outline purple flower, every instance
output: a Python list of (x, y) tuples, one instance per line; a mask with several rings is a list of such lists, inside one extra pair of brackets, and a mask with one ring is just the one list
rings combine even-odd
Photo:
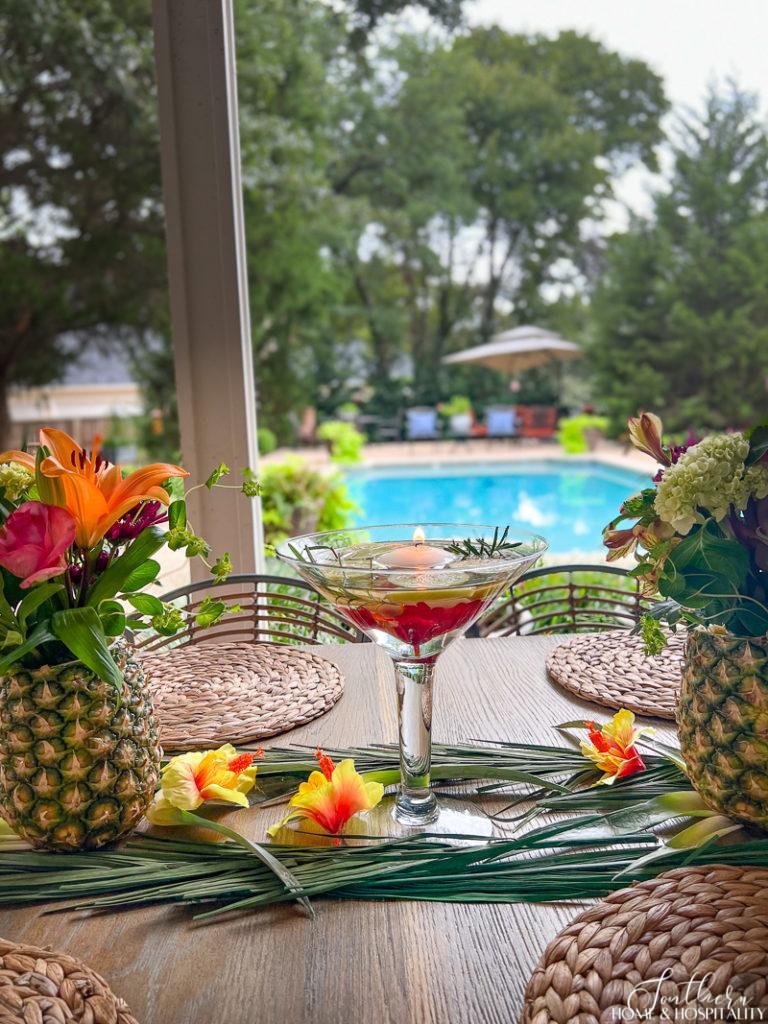
[(107, 531), (106, 538), (111, 544), (121, 544), (129, 542), (137, 537), (147, 528), (167, 521), (167, 514), (159, 501), (149, 501), (140, 503), (124, 515)]

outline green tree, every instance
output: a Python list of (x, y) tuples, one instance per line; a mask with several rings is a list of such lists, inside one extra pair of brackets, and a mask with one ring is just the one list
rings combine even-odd
[(61, 374), (65, 351), (71, 359), (73, 338), (81, 345), (102, 343), (123, 344), (152, 325), (163, 303), (164, 258), (152, 48), (148, 3), (139, 0), (45, 0), (0, 0), (0, 141), (4, 158), (0, 168), (0, 417), (0, 445), (9, 439), (8, 389), (12, 384), (39, 385), (53, 381)]
[(670, 429), (741, 427), (764, 413), (768, 396), (765, 363), (768, 335), (768, 130), (759, 117), (756, 98), (733, 86), (709, 92), (702, 113), (679, 120), (674, 147), (674, 165), (669, 188), (656, 196), (651, 220), (635, 219), (628, 232), (613, 239), (607, 252), (605, 269), (593, 300), (596, 334), (590, 353), (600, 403), (611, 414), (614, 430), (622, 429), (627, 417), (642, 408), (660, 411)]
[[(654, 147), (661, 139), (659, 121), (667, 106), (659, 78), (642, 62), (623, 58), (589, 38), (568, 31), (555, 38), (509, 35), (499, 28), (478, 29), (448, 41), (405, 35), (393, 48), (381, 51), (373, 77), (344, 98), (352, 108), (340, 120), (334, 181), (337, 190), (361, 203), (365, 235), (344, 258), (352, 263), (379, 375), (388, 369), (377, 353), (396, 350), (397, 339), (405, 337), (413, 360), (416, 396), (432, 401), (443, 392), (441, 357), (453, 347), (489, 338), (502, 318), (520, 322), (541, 305), (540, 290), (563, 260), (579, 261), (581, 223), (600, 214), (600, 200), (610, 195), (611, 175), (637, 159), (655, 167)], [(400, 316), (387, 322), (381, 312), (399, 294)], [(382, 323), (390, 335), (382, 339)]]

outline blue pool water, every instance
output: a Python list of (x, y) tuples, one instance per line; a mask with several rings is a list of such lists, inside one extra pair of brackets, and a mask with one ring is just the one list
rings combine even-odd
[(347, 478), (351, 497), (361, 509), (355, 520), (359, 526), (398, 522), (456, 522), (513, 525), (540, 533), (549, 540), (551, 554), (600, 553), (602, 527), (616, 516), (621, 502), (649, 482), (648, 478), (636, 473), (594, 462), (533, 460), (511, 463), (477, 463), (382, 467), (348, 471)]

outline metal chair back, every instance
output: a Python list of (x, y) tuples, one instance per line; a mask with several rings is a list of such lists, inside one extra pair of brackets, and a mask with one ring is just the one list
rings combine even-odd
[(628, 574), (628, 570), (617, 566), (573, 564), (560, 566), (548, 566), (529, 571), (513, 584), (508, 593), (485, 612), (475, 627), (476, 635), (494, 637), (556, 633), (572, 633), (631, 628), (637, 624), (642, 614), (650, 608), (652, 601), (641, 594), (639, 582)]
[(193, 624), (171, 638), (155, 634), (140, 635), (135, 643), (138, 648), (155, 650), (184, 643), (191, 644), (227, 641), (259, 642), (298, 645), (332, 643), (361, 642), (366, 639), (363, 633), (350, 624), (310, 585), (298, 579), (270, 575), (241, 574), (231, 576), (225, 583), (217, 584), (212, 581), (193, 583), (165, 594), (161, 600), (175, 604), (194, 614), (206, 598), (222, 599), (229, 605), (239, 605), (239, 610), (227, 613), (214, 625), (206, 628)]

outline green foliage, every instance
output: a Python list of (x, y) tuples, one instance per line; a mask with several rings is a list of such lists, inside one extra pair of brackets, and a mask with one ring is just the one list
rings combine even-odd
[(593, 299), (597, 331), (589, 353), (602, 406), (609, 411), (614, 431), (622, 430), (627, 417), (644, 408), (663, 409), (665, 424), (672, 430), (738, 428), (762, 415), (766, 403), (765, 376), (760, 369), (768, 343), (768, 215), (765, 204), (768, 193), (768, 130), (758, 115), (756, 99), (733, 88), (709, 92), (702, 115), (679, 121), (673, 153), (675, 162), (670, 187), (656, 194), (652, 221), (635, 220), (626, 234), (613, 238), (607, 253), (605, 270)]
[(598, 431), (604, 435), (607, 431), (609, 422), (607, 417), (588, 414), (582, 414), (573, 417), (561, 419), (558, 425), (558, 441), (568, 454), (579, 454), (589, 451), (589, 443), (586, 435), (588, 431)]
[(472, 404), (470, 399), (466, 395), (452, 395), (447, 402), (442, 403), (440, 410), (443, 416), (450, 418), (455, 415), (463, 415), (472, 412)]
[(273, 431), (268, 428), (262, 427), (257, 428), (258, 450), (260, 455), (267, 455), (274, 451), (277, 447), (277, 439)]
[(345, 464), (352, 464), (361, 461), (362, 448), (366, 441), (366, 437), (351, 424), (347, 422), (338, 420), (325, 422), (320, 426), (317, 432), (318, 439), (331, 444), (331, 457), (334, 462)]
[(280, 463), (267, 463), (261, 471), (262, 514), (267, 544), (276, 545), (289, 536), (319, 530), (333, 530), (347, 527), (356, 507), (349, 497), (346, 485), (339, 473), (328, 475), (311, 468), (304, 459), (292, 458)]
[(6, 390), (11, 384), (44, 385), (60, 377), (66, 361), (89, 345), (126, 345), (160, 322), (165, 299), (165, 266), (150, 9), (143, 0), (30, 0), (24, 3), (0, 0), (0, 122), (4, 129), (6, 159), (0, 166), (0, 278), (4, 282), (0, 299), (0, 442), (7, 440), (8, 420)]

